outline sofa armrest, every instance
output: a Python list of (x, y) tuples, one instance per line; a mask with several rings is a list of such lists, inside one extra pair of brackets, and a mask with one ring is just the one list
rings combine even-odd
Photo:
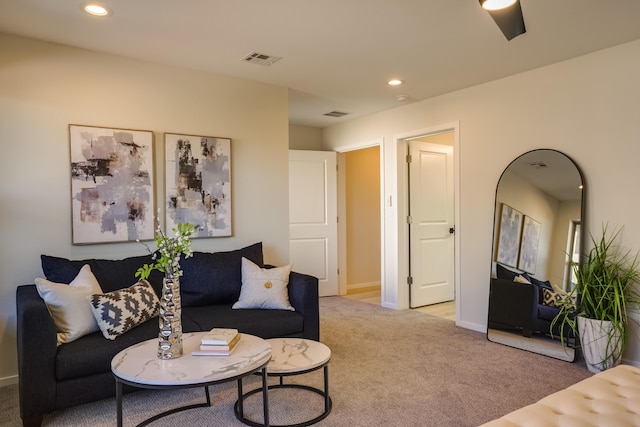
[(17, 286), (16, 293), (17, 336), (19, 390), (20, 414), (24, 421), (41, 418), (43, 414), (56, 410), (56, 378), (55, 374), (57, 349), (57, 330), (43, 300), (39, 295), (35, 285)]
[(525, 284), (502, 279), (491, 279), (489, 302), (489, 326), (493, 325), (498, 326), (500, 325), (516, 327), (526, 329), (533, 329), (537, 318), (538, 298), (538, 291), (537, 287), (531, 284)]
[(319, 309), (318, 279), (316, 277), (295, 272), (290, 272), (288, 288), (290, 302), (297, 312), (301, 313), (304, 317), (303, 336), (306, 338), (318, 341), (320, 336)]

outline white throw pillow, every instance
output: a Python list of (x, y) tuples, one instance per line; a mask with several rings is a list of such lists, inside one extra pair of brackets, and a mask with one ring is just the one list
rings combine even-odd
[(42, 278), (36, 278), (35, 283), (38, 293), (44, 301), (57, 329), (57, 341), (58, 345), (71, 342), (85, 335), (98, 331), (99, 327), (93, 315), (89, 301), (90, 295), (103, 292), (89, 265), (85, 264), (72, 282), (68, 284), (55, 283)]
[(288, 296), (288, 282), (291, 269), (291, 265), (269, 269), (263, 269), (249, 260), (243, 257), (242, 260), (242, 285), (239, 300), (231, 307), (234, 309), (278, 309), (295, 311), (291, 305)]

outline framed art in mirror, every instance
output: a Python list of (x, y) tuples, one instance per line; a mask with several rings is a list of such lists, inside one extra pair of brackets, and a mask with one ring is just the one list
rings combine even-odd
[(525, 214), (524, 219), (518, 264), (518, 268), (523, 271), (528, 273), (535, 274), (540, 233), (541, 224)]
[(72, 244), (84, 244), (149, 240), (154, 239), (155, 217), (154, 177), (153, 160), (153, 131), (111, 128), (70, 124), (69, 127), (71, 174), (72, 224)]
[(192, 237), (224, 237), (232, 235), (231, 151), (231, 139), (225, 138), (165, 133), (165, 173), (166, 185), (165, 189), (166, 205), (165, 226), (168, 231), (180, 222), (193, 224), (196, 230)]
[(523, 214), (505, 203), (502, 202), (499, 229), (499, 237), (496, 257), (496, 261), (509, 266), (516, 267), (517, 265), (520, 244), (520, 240), (523, 218)]

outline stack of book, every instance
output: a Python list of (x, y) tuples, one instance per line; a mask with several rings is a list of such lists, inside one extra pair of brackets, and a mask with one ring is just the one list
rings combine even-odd
[(214, 328), (207, 333), (201, 340), (199, 350), (193, 351), (191, 354), (195, 356), (229, 356), (239, 341), (241, 336), (237, 329), (223, 328)]

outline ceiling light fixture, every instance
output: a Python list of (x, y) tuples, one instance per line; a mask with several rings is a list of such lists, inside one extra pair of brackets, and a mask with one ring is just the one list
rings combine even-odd
[(388, 85), (393, 86), (398, 86), (403, 84), (404, 82), (402, 80), (396, 79), (392, 79), (387, 82)]
[(506, 8), (514, 4), (517, 0), (480, 0), (480, 3), (483, 9), (488, 10), (498, 10)]
[(521, 6), (519, 0), (479, 0), (480, 5), (489, 14), (500, 29), (508, 41), (526, 32), (525, 24)]
[(107, 8), (97, 3), (88, 3), (83, 5), (83, 10), (87, 13), (95, 16), (99, 16), (102, 17), (107, 16), (111, 14), (111, 11)]

